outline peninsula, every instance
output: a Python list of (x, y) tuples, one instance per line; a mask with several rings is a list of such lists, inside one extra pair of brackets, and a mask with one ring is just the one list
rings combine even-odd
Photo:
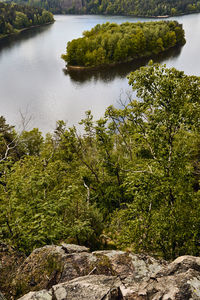
[(120, 25), (113, 23), (98, 24), (89, 31), (85, 31), (82, 38), (75, 39), (68, 43), (67, 46), (66, 53), (61, 56), (67, 64), (68, 68), (80, 69), (81, 68), (96, 67), (121, 63), (144, 57), (150, 57), (153, 55), (161, 53), (171, 48), (185, 43), (184, 32), (182, 25), (175, 21), (160, 21), (156, 22), (145, 22), (131, 23), (127, 22)]
[(0, 39), (5, 37), (9, 35), (18, 33), (23, 30), (28, 29), (28, 28), (37, 26), (54, 22), (54, 19), (52, 13), (40, 8), (32, 7), (25, 5), (18, 5), (14, 3), (6, 3), (0, 2)]

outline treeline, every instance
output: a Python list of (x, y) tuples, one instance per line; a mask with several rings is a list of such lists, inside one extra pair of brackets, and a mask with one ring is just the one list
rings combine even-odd
[(135, 0), (114, 0), (110, 1), (104, 0), (97, 1), (93, 0), (85, 0), (85, 11), (89, 13), (96, 14), (120, 14), (124, 15), (145, 16), (158, 16), (175, 15), (179, 14), (195, 12), (196, 11), (200, 11), (200, 2), (197, 0), (177, 0), (173, 1), (167, 0), (162, 1), (160, 0), (143, 0), (139, 1)]
[(63, 121), (59, 121), (53, 134), (47, 134), (45, 139), (38, 129), (16, 133), (13, 127), (8, 125), (3, 117), (0, 118), (0, 240), (27, 253), (37, 247), (62, 241), (87, 245), (94, 249), (109, 246), (123, 249), (127, 247), (135, 252), (144, 252), (169, 259), (185, 254), (199, 255), (200, 239), (200, 126), (199, 118), (200, 114), (200, 77), (188, 76), (174, 68), (168, 69), (164, 66), (150, 65), (132, 73), (129, 77), (129, 83), (137, 93), (138, 100), (129, 99), (129, 102), (119, 110), (110, 105), (101, 119), (94, 121), (90, 111), (86, 112), (86, 116), (79, 124), (84, 127), (81, 136), (75, 127), (67, 128)]
[[(167, 16), (185, 14), (196, 12), (200, 12), (200, 1), (196, 0), (176, 0), (172, 1), (166, 0), (163, 1), (159, 0), (143, 0), (139, 1), (135, 0), (110, 0), (112, 1), (104, 0), (73, 0), (39, 0), (28, 0), (23, 2), (44, 8), (49, 10), (54, 13), (64, 13), (95, 14), (122, 15), (145, 16)], [(18, 0), (18, 2), (22, 2), (21, 0)]]
[(66, 54), (61, 56), (69, 66), (96, 66), (109, 64), (123, 62), (143, 57), (148, 57), (154, 54), (157, 54), (162, 52), (177, 45), (183, 45), (185, 42), (184, 31), (179, 23), (175, 21), (161, 21), (157, 22), (129, 23), (127, 22), (120, 25), (113, 23), (98, 24), (89, 31), (83, 32), (83, 38), (74, 39), (67, 44)]
[(49, 12), (43, 9), (39, 8), (30, 7), (26, 5), (19, 5), (12, 3), (12, 4), (0, 2), (0, 38), (7, 35), (18, 32), (19, 30), (33, 26), (38, 25), (47, 24), (45, 23), (53, 22), (54, 20), (52, 13)]

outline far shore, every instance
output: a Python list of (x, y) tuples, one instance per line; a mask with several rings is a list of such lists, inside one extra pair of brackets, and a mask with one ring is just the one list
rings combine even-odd
[(23, 28), (15, 31), (15, 32), (9, 34), (3, 35), (1, 36), (0, 34), (0, 40), (1, 40), (8, 37), (15, 35), (17, 35), (24, 31), (28, 31), (27, 30), (43, 26), (52, 24), (56, 21), (55, 20), (52, 22), (45, 23), (43, 24), (39, 24), (28, 27)]
[(139, 18), (156, 19), (156, 18), (163, 19), (167, 19), (169, 18), (182, 16), (187, 15), (195, 14), (200, 13), (200, 11), (192, 11), (190, 12), (184, 12), (171, 15), (161, 15), (157, 16), (155, 15), (150, 16), (148, 15), (142, 15), (124, 14), (99, 14), (81, 13), (72, 13), (74, 14), (68, 13), (52, 13), (56, 16), (57, 15), (90, 15), (110, 16), (112, 17), (115, 16), (119, 16), (130, 17)]

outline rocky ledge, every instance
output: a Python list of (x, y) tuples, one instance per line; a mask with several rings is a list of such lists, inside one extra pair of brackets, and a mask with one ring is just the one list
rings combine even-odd
[[(170, 263), (162, 260), (157, 260), (147, 255), (135, 254), (129, 252), (117, 251), (113, 250), (89, 252), (88, 248), (75, 245), (63, 244), (60, 246), (46, 246), (42, 248), (34, 250), (18, 267), (10, 285), (10, 299), (31, 300), (116, 300), (122, 299), (127, 300), (195, 300), (200, 299), (200, 258), (191, 256), (182, 256)], [(2, 297), (0, 293), (0, 299), (4, 299), (2, 294)]]

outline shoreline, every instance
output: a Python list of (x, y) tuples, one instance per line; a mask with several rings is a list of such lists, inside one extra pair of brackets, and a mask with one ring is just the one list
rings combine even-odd
[(130, 60), (125, 60), (127, 61), (113, 63), (100, 65), (96, 66), (78, 66), (66, 65), (66, 69), (70, 71), (76, 71), (93, 70), (98, 69), (106, 67), (114, 67), (121, 64), (133, 61), (136, 59), (132, 59)]
[(23, 32), (24, 31), (28, 31), (26, 30), (32, 29), (43, 26), (52, 24), (56, 21), (55, 20), (52, 22), (50, 22), (42, 24), (35, 25), (28, 27), (23, 28), (18, 30), (16, 29), (17, 31), (12, 33), (1, 36), (0, 35), (0, 40), (2, 40), (11, 36), (17, 35)]
[(141, 15), (123, 14), (100, 14), (82, 13), (63, 13), (53, 13), (53, 15), (62, 15), (71, 16), (75, 15), (80, 16), (87, 15), (92, 16), (113, 16), (119, 16), (130, 17), (139, 18), (156, 19), (166, 19), (176, 17), (180, 17), (186, 15), (196, 14), (200, 13), (200, 9), (199, 11), (189, 12), (182, 13), (178, 14), (170, 15), (165, 15), (153, 16)]
[[(81, 72), (91, 70), (100, 70), (104, 68), (115, 67), (124, 64), (131, 63), (135, 61), (138, 61), (142, 59), (148, 59), (148, 57), (151, 61), (155, 55), (156, 54), (150, 54), (152, 55), (143, 56), (135, 58), (129, 59), (128, 59), (125, 61), (116, 62), (114, 63), (104, 64), (96, 66), (78, 66), (66, 65), (65, 71), (66, 70), (70, 72), (70, 71)], [(170, 48), (165, 50), (165, 51), (158, 53), (157, 55), (161, 55), (166, 53), (170, 50), (180, 47), (184, 46), (184, 43), (183, 45), (179, 44), (180, 45), (175, 45), (174, 47), (170, 47)]]

